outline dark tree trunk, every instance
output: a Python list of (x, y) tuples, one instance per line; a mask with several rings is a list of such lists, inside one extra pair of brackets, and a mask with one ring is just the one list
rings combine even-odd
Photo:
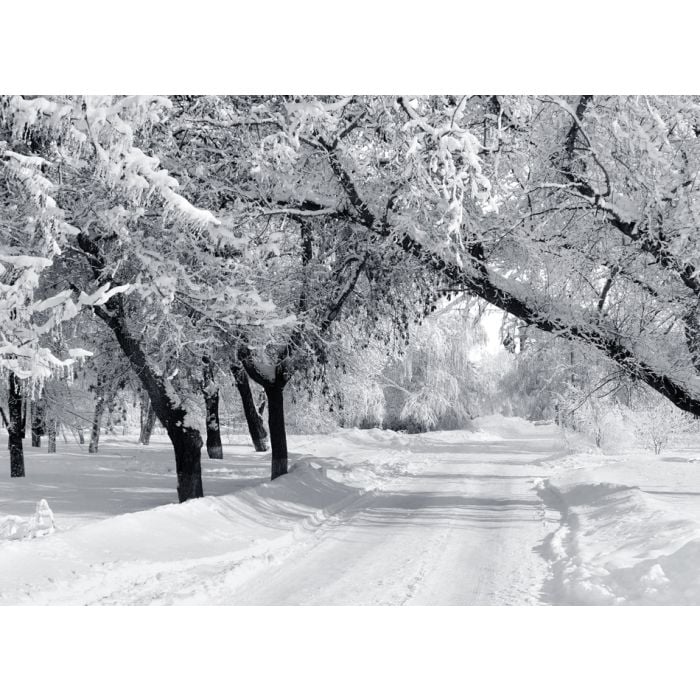
[(256, 365), (249, 347), (242, 344), (238, 349), (238, 359), (249, 376), (264, 389), (267, 401), (269, 434), (271, 449), (271, 479), (273, 480), (287, 473), (288, 459), (284, 406), (284, 389), (289, 378), (284, 366), (284, 361), (281, 357), (276, 364), (274, 379), (260, 372)]
[(85, 441), (83, 428), (79, 428), (77, 429), (79, 444), (83, 445)]
[(106, 421), (104, 427), (106, 434), (110, 435), (114, 435), (114, 410), (113, 397), (109, 397), (109, 401), (106, 397), (104, 402), (107, 412)]
[(97, 394), (97, 398), (96, 402), (89, 446), (88, 450), (90, 454), (94, 454), (98, 452), (99, 440), (100, 436), (102, 419), (104, 411), (105, 405), (104, 389), (102, 385), (101, 379), (98, 379)]
[(143, 398), (142, 405), (142, 421), (139, 442), (144, 445), (148, 445), (150, 440), (155, 423), (156, 415), (152, 405), (147, 395)]
[(685, 325), (685, 336), (686, 342), (691, 358), (693, 365), (698, 373), (700, 373), (700, 320), (698, 316), (697, 308), (685, 313), (684, 319)]
[[(174, 449), (178, 484), (177, 491), (180, 502), (190, 499), (203, 496), (201, 473), (201, 455), (202, 439), (199, 431), (187, 425), (187, 412), (168, 389), (162, 376), (153, 370), (139, 341), (131, 332), (128, 326), (126, 313), (121, 297), (117, 295), (112, 297), (103, 305), (94, 307), (95, 312), (110, 329), (135, 373), (139, 378), (148, 395), (158, 420), (165, 427)], [(98, 244), (83, 232), (77, 235), (77, 243), (84, 252), (93, 272), (95, 279), (99, 282), (104, 280), (105, 267)]]
[(205, 392), (206, 426), (206, 447), (209, 458), (214, 459), (223, 459), (223, 452), (220, 432), (219, 413), (219, 392), (217, 388), (214, 392)]
[(272, 452), (271, 465), (271, 479), (273, 480), (287, 473), (288, 459), (284, 407), (284, 386), (279, 384), (268, 384), (264, 387), (268, 404), (268, 421), (270, 440)]
[(45, 434), (45, 401), (42, 395), (37, 401), (31, 402), (31, 443), (32, 447), (41, 447), (41, 436)]
[(187, 414), (183, 407), (174, 403), (162, 377), (152, 369), (138, 340), (131, 335), (126, 320), (122, 302), (114, 296), (106, 305), (108, 312), (99, 307), (95, 307), (97, 315), (103, 319), (114, 333), (116, 339), (148, 394), (150, 402), (157, 418), (165, 427), (174, 449), (178, 484), (177, 491), (180, 502), (203, 496), (203, 490), (201, 476), (201, 455), (202, 439), (199, 431), (186, 425)]
[(177, 490), (180, 503), (187, 500), (204, 496), (201, 475), (201, 455), (202, 439), (198, 430), (188, 427), (180, 427), (168, 432), (175, 452), (176, 469), (178, 484)]
[(56, 453), (56, 442), (57, 424), (55, 419), (51, 418), (47, 421), (48, 448), (48, 453)]
[(237, 389), (241, 397), (244, 413), (249, 431), (254, 447), (257, 452), (263, 452), (268, 449), (267, 438), (267, 434), (262, 417), (255, 404), (247, 374), (243, 368), (234, 369), (234, 375)]
[(177, 491), (180, 502), (203, 496), (201, 473), (201, 455), (202, 439), (199, 431), (186, 425), (187, 413), (183, 407), (174, 403), (162, 377), (153, 371), (139, 342), (131, 334), (127, 325), (122, 305), (114, 296), (106, 305), (110, 313), (104, 313), (100, 307), (96, 307), (97, 313), (110, 327), (136, 374), (141, 380), (149, 396), (150, 401), (157, 418), (165, 427), (174, 449), (178, 484)]
[(219, 390), (214, 381), (213, 371), (209, 358), (203, 358), (204, 366), (202, 388), (205, 404), (206, 442), (207, 455), (211, 459), (223, 459), (223, 451), (220, 431), (219, 410)]
[[(174, 449), (178, 484), (177, 491), (180, 502), (203, 496), (203, 489), (201, 475), (201, 455), (202, 439), (198, 430), (186, 425), (187, 413), (183, 407), (174, 403), (162, 377), (153, 371), (140, 344), (131, 334), (128, 328), (122, 306), (118, 303), (109, 304), (111, 314), (102, 316), (114, 333), (117, 340), (135, 372), (142, 382), (149, 396), (150, 402), (157, 418), (165, 427)], [(109, 302), (115, 301), (114, 296)]]
[(21, 422), (21, 438), (25, 440), (26, 434), (27, 416), (29, 407), (27, 399), (22, 402), (21, 415), (22, 415)]
[(10, 453), (10, 473), (11, 477), (25, 477), (25, 471), (22, 438), (22, 397), (19, 381), (14, 372), (9, 372), (9, 392), (8, 407), (9, 411), (8, 430), (8, 445)]

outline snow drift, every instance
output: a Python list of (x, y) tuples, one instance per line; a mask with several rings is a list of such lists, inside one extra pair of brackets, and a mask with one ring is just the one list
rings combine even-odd
[[(207, 602), (219, 596), (223, 603), (230, 587), (275, 560), (281, 560), (298, 547), (341, 507), (362, 495), (361, 491), (328, 478), (323, 470), (302, 463), (284, 478), (242, 490), (230, 496), (208, 497), (115, 517), (40, 539), (26, 541), (32, 536), (30, 524), (16, 523), (19, 519), (9, 516), (16, 530), (14, 540), (24, 536), (24, 541), (0, 542), (0, 604), (40, 603), (110, 603), (112, 591), (119, 591), (119, 602), (140, 604), (152, 602), (190, 603)], [(186, 571), (201, 570), (200, 586), (183, 585)], [(42, 510), (43, 522), (46, 526), (46, 513)]]
[(590, 474), (583, 470), (573, 470), (540, 482), (537, 489), (546, 504), (562, 513), (561, 525), (548, 540), (548, 551), (552, 564), (551, 596), (554, 602), (565, 604), (700, 604), (700, 519), (694, 519), (690, 513), (680, 514), (669, 502), (629, 485), (586, 481)]

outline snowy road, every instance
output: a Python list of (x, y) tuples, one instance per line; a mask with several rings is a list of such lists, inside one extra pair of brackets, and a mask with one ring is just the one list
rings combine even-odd
[(509, 437), (501, 435), (470, 442), (468, 433), (459, 433), (461, 440), (452, 443), (428, 438), (418, 441), (405, 456), (407, 472), (374, 491), (362, 495), (321, 526), (312, 544), (243, 584), (229, 601), (244, 604), (454, 604), (458, 605), (529, 604), (538, 603), (547, 567), (537, 550), (558, 519), (547, 517), (541, 501), (533, 490), (532, 479), (543, 474), (539, 461), (561, 448), (555, 428), (518, 425), (519, 430)]
[(557, 527), (558, 515), (546, 510), (532, 483), (548, 469), (540, 463), (562, 450), (560, 436), (554, 426), (533, 426), (520, 419), (499, 419), (492, 424), (485, 418), (477, 432), (458, 431), (409, 436), (378, 431), (352, 431), (299, 441), (295, 447), (312, 453), (327, 472), (307, 465), (272, 483), (254, 484), (230, 495), (122, 515), (34, 540), (6, 542), (0, 545), (0, 600), (5, 603), (114, 604), (418, 604), (471, 605), (547, 603), (541, 597), (548, 568), (539, 551), (545, 537)]

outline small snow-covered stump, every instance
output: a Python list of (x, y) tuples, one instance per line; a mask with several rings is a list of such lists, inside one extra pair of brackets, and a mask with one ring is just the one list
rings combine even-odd
[(34, 515), (29, 518), (24, 518), (17, 516), (10, 515), (0, 519), (0, 540), (5, 539), (10, 540), (29, 539), (49, 535), (55, 532), (55, 522), (53, 513), (46, 500), (42, 499), (37, 503)]
[(42, 498), (37, 504), (34, 515), (29, 522), (29, 528), (30, 532), (29, 537), (39, 537), (51, 534), (55, 531), (55, 522), (53, 513), (46, 500)]

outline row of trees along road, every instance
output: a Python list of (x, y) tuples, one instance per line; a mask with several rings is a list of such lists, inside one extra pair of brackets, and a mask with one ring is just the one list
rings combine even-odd
[[(23, 475), (21, 397), (59, 396), (55, 387), (75, 382), (79, 367), (95, 375), (91, 390), (99, 402), (126, 383), (139, 384), (146, 408), (164, 426), (174, 450), (180, 501), (203, 495), (200, 455), (203, 442), (193, 407), (205, 406), (207, 447), (212, 458), (222, 456), (218, 414), (219, 387), (225, 382), (239, 390), (255, 445), (264, 449), (264, 429), (250, 379), (265, 392), (273, 479), (287, 472), (285, 389), (291, 383), (316, 382), (330, 365), (339, 367), (368, 343), (391, 345), (448, 294), (475, 297), (494, 305), (522, 323), (601, 354), (632, 379), (646, 384), (685, 411), (700, 416), (700, 302), (697, 173), (700, 156), (699, 98), (691, 97), (583, 96), (572, 97), (448, 96), (416, 97), (358, 96), (0, 97), (0, 367), (5, 378), (12, 475)], [(349, 332), (359, 342), (352, 348), (342, 341)]]

